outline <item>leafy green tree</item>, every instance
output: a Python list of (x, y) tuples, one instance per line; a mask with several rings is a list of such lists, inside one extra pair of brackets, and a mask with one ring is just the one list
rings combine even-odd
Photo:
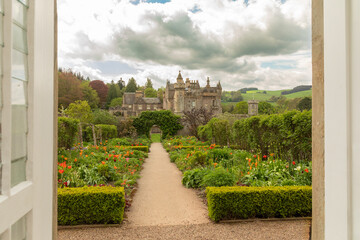
[(137, 86), (136, 80), (134, 78), (130, 78), (126, 86), (125, 91), (126, 92), (136, 92), (136, 91), (138, 87)]
[(83, 81), (81, 84), (82, 92), (84, 97), (82, 98), (87, 101), (91, 108), (91, 109), (95, 109), (99, 107), (99, 104), (100, 100), (96, 91), (92, 88), (90, 86), (88, 81)]
[(151, 88), (152, 89), (153, 89), (153, 85), (151, 79), (147, 78), (147, 81), (145, 85), (145, 89)]
[(235, 106), (233, 112), (235, 114), (247, 114), (248, 112), (248, 103), (244, 101), (240, 101), (242, 102), (238, 102)]
[(98, 109), (94, 111), (92, 115), (93, 115), (93, 124), (100, 124), (117, 125), (118, 123), (118, 122), (115, 116), (114, 116), (107, 111)]
[(112, 99), (110, 104), (109, 107), (119, 107), (119, 106), (121, 107), (123, 102), (123, 98), (121, 97), (116, 98)]
[(146, 88), (144, 92), (145, 96), (145, 97), (156, 98), (157, 96), (157, 91), (155, 89), (151, 88)]
[(80, 121), (79, 126), (79, 132), (81, 147), (83, 143), (82, 138), (82, 124), (86, 123), (90, 123), (92, 120), (92, 116), (91, 109), (87, 101), (81, 101), (79, 100), (74, 103), (71, 103), (67, 109), (66, 112), (67, 116), (68, 115), (72, 118), (77, 119)]
[(163, 87), (162, 87), (158, 89), (157, 94), (157, 96), (160, 100), (162, 104), (163, 102), (163, 93), (165, 92), (165, 88)]
[(297, 106), (297, 110), (298, 109), (301, 111), (308, 110), (312, 109), (312, 99), (308, 97), (303, 97), (305, 98), (301, 99)]
[(277, 111), (275, 111), (275, 107), (271, 104), (267, 102), (259, 102), (258, 106), (258, 110), (259, 114), (273, 114)]

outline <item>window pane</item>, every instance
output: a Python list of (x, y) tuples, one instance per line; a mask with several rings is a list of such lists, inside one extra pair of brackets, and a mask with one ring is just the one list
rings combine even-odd
[(0, 12), (3, 13), (3, 0), (0, 0)]
[(18, 184), (26, 180), (26, 158), (21, 158), (11, 162), (11, 187), (13, 187)]
[(14, 105), (26, 105), (27, 94), (26, 87), (27, 83), (21, 80), (19, 80), (12, 78), (11, 87), (11, 103)]
[(16, 24), (13, 24), (13, 48), (20, 51), (24, 53), (27, 53), (27, 32)]
[(12, 50), (12, 76), (19, 79), (26, 80), (27, 80), (27, 55), (18, 51), (14, 50)]
[(11, 230), (11, 240), (25, 240), (26, 238), (26, 218), (25, 216), (12, 225)]
[(27, 107), (23, 105), (13, 105), (12, 108), (12, 152), (11, 159), (14, 160), (21, 158), (26, 156), (27, 152)]
[(13, 0), (12, 10), (13, 14), (13, 19), (19, 24), (24, 27), (26, 26), (26, 7), (21, 3), (16, 0)]

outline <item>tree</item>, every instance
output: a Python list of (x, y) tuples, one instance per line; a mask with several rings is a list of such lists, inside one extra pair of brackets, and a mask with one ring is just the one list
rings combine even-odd
[(147, 97), (152, 98), (156, 98), (157, 96), (157, 91), (155, 89), (151, 88), (146, 88), (144, 92), (146, 98)]
[(123, 90), (121, 89), (125, 88), (125, 83), (122, 79), (121, 77), (121, 79), (117, 81), (117, 85), (118, 85), (120, 90)]
[(147, 78), (147, 80), (145, 86), (145, 90), (149, 88), (153, 89), (153, 85), (151, 79)]
[(130, 78), (127, 85), (126, 84), (125, 92), (136, 92), (137, 88), (137, 84), (135, 79), (134, 78)]
[(277, 111), (275, 111), (275, 107), (271, 104), (267, 102), (259, 102), (258, 107), (258, 113), (261, 114), (273, 114)]
[(108, 108), (112, 100), (118, 97), (119, 97), (120, 91), (119, 87), (113, 82), (115, 81), (111, 81), (110, 85), (109, 83), (107, 98), (107, 102), (106, 105)]
[(116, 98), (112, 99), (110, 104), (109, 107), (121, 107), (123, 102), (123, 98), (121, 97)]
[(301, 111), (308, 110), (312, 109), (312, 99), (308, 97), (303, 97), (305, 98), (301, 99), (297, 106), (297, 110), (298, 109)]
[(74, 103), (71, 103), (67, 109), (66, 112), (69, 116), (80, 121), (79, 126), (79, 133), (81, 146), (83, 145), (82, 136), (82, 124), (87, 123), (89, 124), (92, 120), (91, 108), (90, 107), (87, 101), (79, 101), (79, 100)]
[(162, 104), (163, 102), (163, 93), (165, 92), (165, 88), (163, 87), (162, 87), (158, 89), (157, 94), (157, 96), (160, 100)]
[(199, 108), (193, 108), (189, 111), (184, 111), (183, 114), (183, 122), (185, 126), (187, 126), (191, 134), (192, 135), (198, 138), (198, 132), (197, 130), (199, 126), (207, 124), (210, 120), (212, 118), (213, 114), (211, 110), (210, 111), (206, 109), (203, 107)]
[(238, 102), (235, 106), (233, 112), (235, 114), (247, 114), (248, 112), (248, 103), (244, 101), (240, 101), (242, 102)]
[(100, 100), (98, 95), (96, 91), (92, 88), (90, 86), (88, 81), (83, 81), (81, 84), (82, 92), (84, 97), (82, 98), (87, 101), (91, 108), (91, 109), (95, 109), (99, 107)]
[(100, 101), (100, 105), (102, 108), (105, 104), (107, 99), (108, 89), (108, 88), (104, 82), (100, 80), (93, 80), (95, 81), (91, 81), (89, 85), (96, 91), (99, 97)]
[(84, 95), (81, 86), (81, 81), (71, 72), (66, 72), (62, 70), (60, 71), (62, 72), (58, 72), (58, 107), (62, 106), (66, 108), (70, 105), (69, 104), (74, 102), (77, 100), (82, 100)]
[(93, 115), (93, 118), (92, 123), (96, 125), (96, 124), (100, 124), (117, 125), (118, 123), (118, 122), (115, 116), (114, 116), (107, 111), (105, 110), (98, 109), (94, 111), (92, 115)]

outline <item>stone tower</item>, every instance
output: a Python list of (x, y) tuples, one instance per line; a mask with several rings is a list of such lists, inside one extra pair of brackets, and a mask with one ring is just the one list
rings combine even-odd
[(258, 104), (259, 102), (255, 100), (249, 100), (248, 103), (248, 115), (252, 116), (257, 115), (258, 115)]
[(177, 82), (174, 85), (174, 91), (175, 89), (174, 98), (174, 113), (179, 115), (183, 115), (182, 114), (184, 110), (184, 102), (185, 88), (185, 84), (182, 77), (180, 70), (177, 78)]

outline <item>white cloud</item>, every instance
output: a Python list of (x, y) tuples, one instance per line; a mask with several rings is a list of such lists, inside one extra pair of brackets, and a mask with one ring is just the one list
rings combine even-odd
[[(199, 80), (204, 84), (207, 76), (216, 81), (220, 80), (224, 89), (234, 89), (251, 86), (267, 89), (289, 88), (301, 84), (311, 84), (311, 41), (310, 0), (288, 0), (283, 4), (278, 0), (257, 1), (250, 0), (247, 7), (243, 1), (217, 0), (173, 0), (165, 4), (141, 2), (135, 6), (130, 0), (59, 0), (58, 4), (59, 24), (59, 66), (72, 69), (92, 78), (108, 81), (133, 77), (142, 85), (148, 76), (153, 79), (156, 87), (164, 86), (167, 78), (174, 82), (179, 69), (183, 70), (184, 76)], [(135, 74), (107, 72), (105, 70), (89, 66), (88, 62), (117, 60), (134, 68)], [(196, 6), (197, 12), (190, 12)]]

